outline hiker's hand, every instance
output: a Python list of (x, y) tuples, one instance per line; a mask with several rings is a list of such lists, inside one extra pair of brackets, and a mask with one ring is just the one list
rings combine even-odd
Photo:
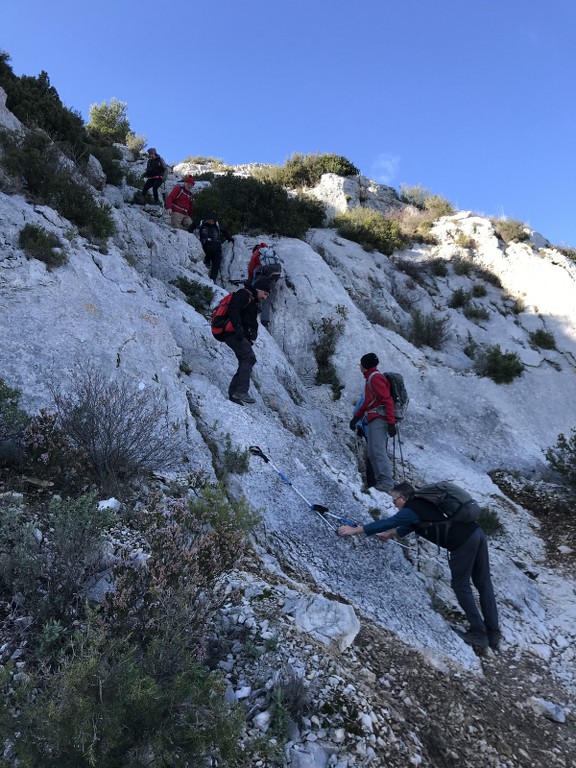
[(239, 328), (235, 330), (235, 339), (239, 341), (240, 341), (245, 338), (245, 336), (243, 330), (240, 328)]
[(364, 436), (364, 432), (361, 426), (356, 428), (356, 433), (358, 437), (363, 438)]
[(356, 429), (356, 424), (358, 420), (355, 416), (350, 420), (349, 424), (349, 428), (353, 431), (357, 430)]
[(396, 436), (397, 432), (396, 426), (393, 424), (388, 424), (387, 428), (388, 434), (391, 438), (392, 437)]
[(385, 542), (394, 537), (396, 531), (392, 530), (390, 531), (378, 533), (375, 535), (378, 539), (384, 542)]
[(356, 527), (348, 525), (343, 525), (338, 528), (337, 533), (340, 536), (346, 536), (355, 535), (363, 530), (362, 526), (356, 526)]

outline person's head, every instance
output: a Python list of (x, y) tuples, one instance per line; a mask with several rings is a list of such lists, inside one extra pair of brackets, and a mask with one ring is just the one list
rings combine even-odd
[(409, 483), (405, 481), (394, 485), (391, 491), (391, 495), (394, 503), (399, 509), (403, 508), (414, 493), (414, 487)]
[(261, 248), (266, 248), (269, 246), (265, 243), (262, 243), (255, 245), (252, 250), (253, 253), (258, 250), (263, 249)]
[(362, 371), (365, 371), (376, 367), (379, 363), (379, 359), (375, 353), (367, 353), (361, 357), (360, 364)]
[(149, 148), (148, 152), (148, 156), (153, 157), (157, 156), (157, 152), (155, 148)]
[(212, 221), (217, 221), (217, 215), (216, 211), (212, 210), (208, 211), (206, 215), (205, 220), (209, 222)]
[(185, 184), (186, 188), (190, 188), (195, 185), (195, 180), (193, 176), (189, 175), (188, 175), (184, 177), (183, 182)]
[(253, 283), (252, 287), (254, 290), (259, 301), (265, 300), (268, 296), (271, 290), (271, 282), (269, 278), (265, 277), (258, 277)]

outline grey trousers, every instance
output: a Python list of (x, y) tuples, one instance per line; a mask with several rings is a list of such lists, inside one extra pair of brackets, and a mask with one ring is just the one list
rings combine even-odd
[(387, 444), (388, 434), (387, 430), (388, 424), (383, 418), (375, 418), (367, 424), (367, 455), (373, 470), (375, 485), (385, 488), (392, 489), (393, 483), (391, 464), (387, 452)]
[(234, 335), (224, 341), (234, 352), (238, 361), (238, 368), (229, 385), (228, 394), (230, 398), (236, 392), (243, 393), (247, 393), (250, 385), (250, 377), (253, 366), (257, 361), (250, 342), (245, 337), (239, 340)]
[[(451, 584), (458, 601), (470, 624), (470, 631), (483, 636), (498, 630), (498, 613), (491, 580), (487, 541), (483, 530), (479, 527), (460, 548), (448, 553), (448, 557), (451, 574)], [(471, 587), (471, 581), (478, 591), (482, 616), (478, 610)]]

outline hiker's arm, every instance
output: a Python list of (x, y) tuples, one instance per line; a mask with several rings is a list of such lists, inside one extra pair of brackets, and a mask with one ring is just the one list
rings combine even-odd
[(391, 395), (389, 382), (383, 374), (372, 376), (370, 384), (380, 400), (384, 407), (386, 412), (386, 421), (390, 424), (395, 424), (394, 403)]
[(403, 508), (391, 517), (374, 521), (363, 526), (365, 534), (369, 536), (396, 529), (399, 536), (406, 535), (412, 531), (414, 525), (420, 521), (416, 513), (408, 508)]

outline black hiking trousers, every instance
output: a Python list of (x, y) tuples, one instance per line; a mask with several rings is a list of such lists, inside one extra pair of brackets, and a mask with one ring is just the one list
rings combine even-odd
[(222, 243), (212, 240), (207, 240), (202, 245), (205, 256), (205, 265), (210, 268), (209, 276), (211, 280), (216, 281), (220, 269), (222, 258)]
[[(489, 561), (487, 540), (484, 532), (479, 526), (459, 549), (448, 552), (448, 558), (451, 575), (451, 585), (460, 606), (464, 612), (470, 624), (470, 631), (482, 639), (498, 630), (498, 613), (491, 579)], [(471, 581), (478, 591), (482, 616), (478, 610), (471, 586)]]
[(142, 197), (145, 198), (149, 189), (152, 189), (153, 193), (154, 202), (159, 205), (159, 196), (158, 191), (163, 182), (163, 178), (152, 178), (146, 180), (142, 192)]
[(230, 383), (228, 391), (229, 397), (237, 393), (248, 393), (252, 368), (257, 361), (251, 345), (247, 338), (237, 339), (234, 334), (224, 340), (224, 341), (234, 352), (238, 361), (238, 368)]

